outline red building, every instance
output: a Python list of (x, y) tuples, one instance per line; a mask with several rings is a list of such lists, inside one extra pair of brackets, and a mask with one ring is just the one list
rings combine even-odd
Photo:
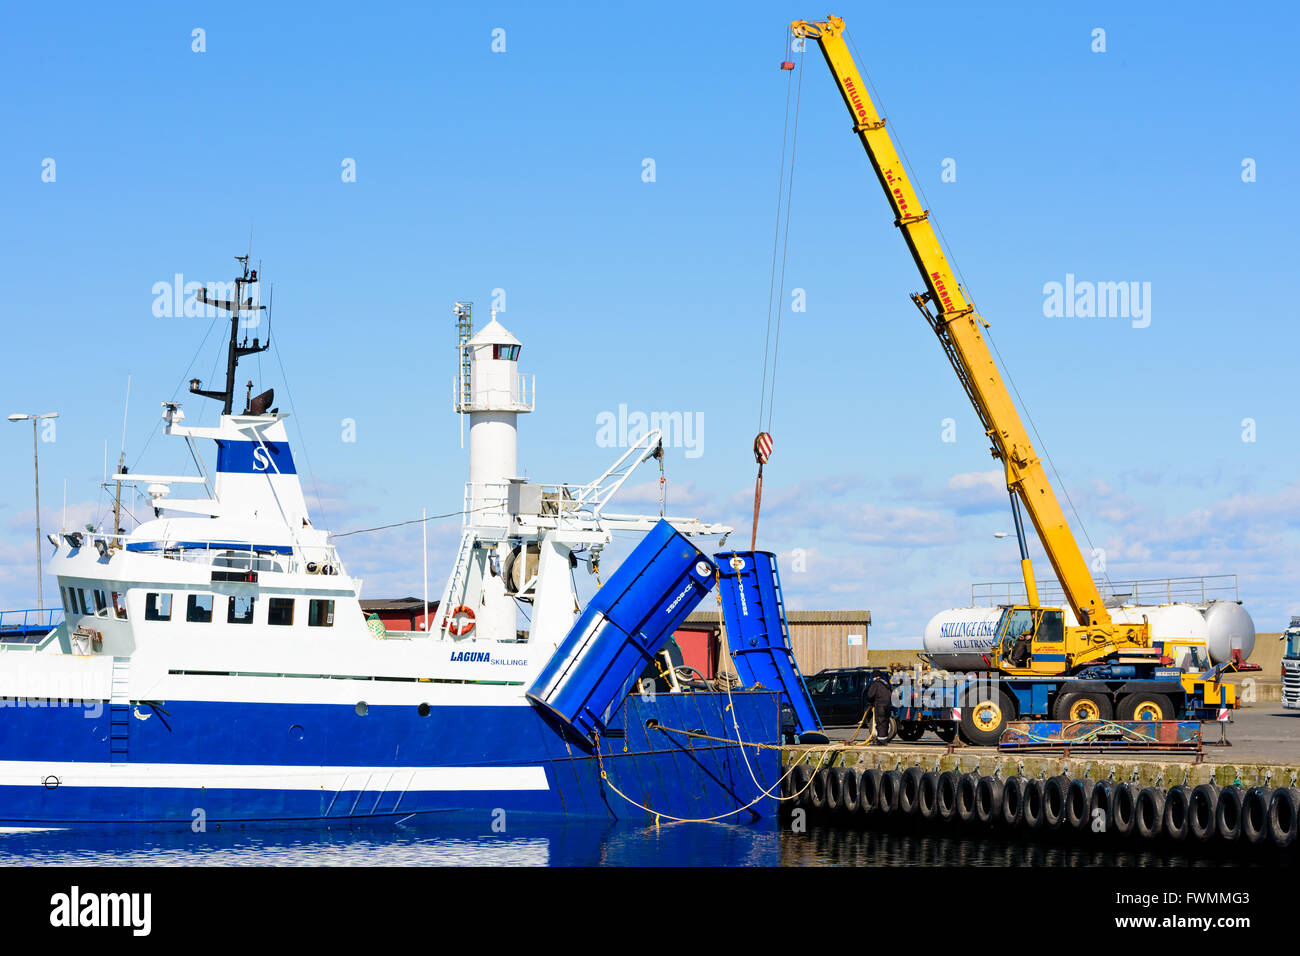
[(373, 600), (361, 600), (360, 605), (363, 613), (368, 619), (372, 613), (377, 615), (388, 631), (422, 631), (436, 626), (438, 601), (429, 601), (427, 622), (425, 616), (425, 605), (422, 599), (408, 597), (401, 599)]

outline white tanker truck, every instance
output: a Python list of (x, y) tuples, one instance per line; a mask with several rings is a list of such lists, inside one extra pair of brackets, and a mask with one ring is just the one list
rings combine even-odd
[[(1112, 619), (1119, 623), (1140, 623), (1144, 617), (1149, 621), (1153, 643), (1204, 644), (1212, 665), (1247, 660), (1255, 644), (1255, 627), (1250, 614), (1236, 601), (1216, 601), (1201, 604), (1181, 603), (1161, 605), (1127, 605), (1109, 609)], [(1002, 611), (1001, 607), (965, 607), (940, 611), (927, 623), (923, 637), (923, 650), (934, 667), (951, 671), (973, 671), (990, 670), (991, 650)], [(1065, 612), (1066, 626), (1076, 626), (1077, 622), (1067, 606)]]

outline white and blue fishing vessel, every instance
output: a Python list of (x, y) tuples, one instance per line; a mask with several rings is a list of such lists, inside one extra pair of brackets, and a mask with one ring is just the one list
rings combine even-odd
[[(774, 570), (747, 586), (742, 580), (755, 563), (734, 553), (716, 564), (689, 540), (725, 536), (729, 528), (692, 519), (611, 513), (610, 501), (637, 466), (663, 453), (656, 433), (648, 434), (593, 482), (542, 485), (518, 477), (515, 422), (533, 408), (531, 388), (518, 369), (520, 342), (494, 318), (475, 333), (469, 307), (457, 305), (460, 357), (453, 408), (468, 417), (470, 465), (459, 550), (427, 631), (391, 632), (360, 610), (361, 583), (308, 511), (284, 420), (269, 391), (247, 397), (235, 412), (238, 360), (270, 346), (247, 335), (257, 276), (246, 260), (229, 299), (200, 294), (200, 302), (231, 313), (224, 389), (189, 391), (224, 405), (217, 425), (189, 426), (180, 402), (163, 403), (164, 433), (189, 447), (196, 473), (115, 475), (146, 487), (154, 517), (124, 530), (114, 510), (112, 526), (49, 535), (65, 620), (38, 641), (0, 643), (0, 827), (354, 822), (521, 812), (620, 819), (666, 818), (750, 820), (773, 813), (780, 771), (777, 751), (738, 743), (775, 744), (783, 731), (816, 727), (789, 653)], [(741, 686), (681, 679), (670, 666), (656, 683), (643, 678), (681, 621), (710, 591), (721, 573), (733, 642), (757, 608), (762, 626), (733, 657)], [(615, 530), (644, 532), (640, 543), (583, 608), (573, 578), (580, 561), (592, 570)]]

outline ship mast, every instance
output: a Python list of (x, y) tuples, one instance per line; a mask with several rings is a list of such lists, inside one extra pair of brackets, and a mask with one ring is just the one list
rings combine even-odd
[[(222, 300), (209, 297), (205, 288), (200, 288), (197, 294), (198, 302), (229, 312), (231, 325), (228, 347), (225, 388), (221, 391), (203, 390), (199, 379), (191, 379), (189, 389), (191, 393), (223, 402), (223, 414), (230, 415), (233, 411), (237, 363), (243, 356), (264, 351), (270, 347), (270, 342), (261, 345), (258, 337), (253, 337), (250, 345), (246, 331), (243, 341), (239, 341), (239, 322), (242, 314), (267, 310), (265, 305), (254, 305), (252, 295), (246, 295), (247, 289), (259, 282), (257, 270), (249, 270), (249, 256), (235, 257), (243, 265), (243, 274), (235, 277), (235, 293), (233, 299)], [(253, 401), (249, 399), (243, 414), (251, 414)]]

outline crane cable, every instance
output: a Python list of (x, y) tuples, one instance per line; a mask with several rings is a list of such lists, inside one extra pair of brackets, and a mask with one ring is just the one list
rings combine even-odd
[[(984, 323), (985, 337), (993, 347), (1002, 371), (1005, 375), (1034, 434), (1037, 443), (1049, 465), (1080, 529), (1094, 555), (1097, 550), (1041, 435), (1018, 388), (1008, 365), (1001, 355), (988, 324)], [(893, 139), (906, 166), (932, 224), (937, 232), (947, 258), (952, 264), (963, 290), (973, 307), (974, 303), (969, 285), (937, 218), (931, 208), (921, 180), (916, 174), (903, 145), (895, 122)], [(885, 112), (883, 102), (851, 35), (847, 28), (844, 32), (845, 38), (852, 48), (854, 57), (883, 116)], [(1114, 587), (1103, 564), (1102, 576), (1104, 581)], [(976, 309), (977, 318), (980, 312)]]
[[(782, 69), (790, 73), (787, 83), (772, 255), (769, 280), (769, 293), (757, 433), (753, 447), (757, 470), (751, 538), (751, 550), (755, 549), (762, 494), (763, 468), (769, 459), (772, 448), (771, 430), (782, 319), (790, 221), (804, 58), (801, 46), (796, 80), (793, 62), (782, 60)], [(791, 120), (791, 90), (794, 94), (793, 124)], [(763, 420), (765, 410), (767, 414), (766, 429)], [(775, 311), (775, 334), (772, 326)], [(780, 265), (778, 282), (778, 249)], [(787, 145), (789, 160), (787, 176)]]

